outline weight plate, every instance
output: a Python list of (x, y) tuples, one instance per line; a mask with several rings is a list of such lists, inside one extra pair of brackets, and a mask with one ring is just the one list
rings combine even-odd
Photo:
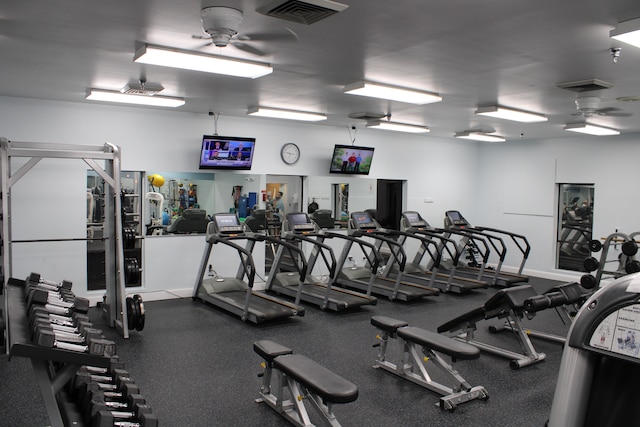
[(583, 265), (584, 269), (588, 272), (596, 271), (599, 267), (599, 262), (596, 258), (592, 257), (588, 257), (583, 261)]
[(597, 284), (596, 278), (590, 274), (586, 274), (581, 277), (580, 282), (581, 286), (586, 289), (590, 289), (594, 288)]
[(589, 248), (591, 252), (597, 252), (601, 250), (602, 248), (602, 243), (598, 240), (594, 239), (589, 241)]
[(139, 314), (137, 323), (135, 327), (136, 330), (141, 331), (144, 329), (145, 323), (145, 310), (142, 298), (139, 294), (134, 294), (133, 298), (137, 305), (138, 311)]
[(631, 241), (625, 241), (622, 245), (622, 253), (628, 256), (634, 256), (637, 252), (638, 251), (638, 247), (635, 241), (629, 240)]
[(137, 321), (136, 318), (136, 304), (133, 299), (134, 298), (128, 297), (126, 298), (127, 318), (127, 326), (129, 330), (135, 329), (135, 325)]

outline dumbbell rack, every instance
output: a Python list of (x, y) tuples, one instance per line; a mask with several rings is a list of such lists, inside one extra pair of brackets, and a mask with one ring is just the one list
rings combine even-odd
[[(46, 410), (52, 427), (64, 426), (64, 412), (69, 403), (60, 399), (60, 392), (82, 365), (108, 368), (111, 360), (107, 357), (53, 348), (42, 347), (31, 343), (24, 288), (17, 285), (7, 284), (5, 288), (5, 296), (9, 310), (7, 314), (7, 327), (8, 337), (7, 346), (9, 353), (9, 357), (25, 357), (30, 359), (42, 394)], [(57, 369), (51, 369), (54, 363), (61, 366)]]
[[(81, 159), (103, 178), (108, 188), (108, 195), (105, 199), (105, 248), (106, 294), (104, 300), (104, 311), (110, 327), (116, 327), (125, 339), (129, 337), (125, 288), (125, 262), (123, 244), (123, 225), (121, 211), (120, 148), (107, 142), (102, 146), (75, 145), (10, 141), (0, 136), (0, 178), (2, 206), (0, 219), (2, 232), (1, 237), (2, 242), (0, 254), (3, 278), (2, 287), (7, 288), (7, 278), (12, 277), (11, 264), (12, 260), (11, 217), (11, 187), (43, 158), (72, 159)], [(30, 158), (29, 160), (11, 175), (10, 161), (14, 157)], [(5, 297), (4, 312), (5, 325), (7, 322), (8, 301)], [(101, 167), (95, 160), (104, 160), (105, 168)]]

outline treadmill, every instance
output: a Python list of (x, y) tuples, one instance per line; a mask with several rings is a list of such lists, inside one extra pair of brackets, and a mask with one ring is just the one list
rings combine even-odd
[[(486, 280), (456, 275), (456, 270), (463, 251), (459, 250), (457, 243), (452, 239), (441, 234), (442, 230), (432, 229), (419, 213), (414, 211), (407, 211), (402, 213), (401, 222), (401, 230), (406, 233), (430, 238), (438, 242), (438, 247), (440, 255), (438, 262), (432, 259), (430, 263), (423, 265), (423, 258), (427, 252), (424, 245), (420, 246), (412, 262), (405, 267), (405, 274), (414, 281), (437, 285), (442, 291), (463, 294), (479, 288), (486, 288), (490, 285)], [(445, 252), (451, 258), (451, 268), (446, 272), (439, 272), (442, 262), (442, 256)], [(406, 237), (402, 236), (400, 241), (404, 241)], [(479, 242), (474, 243), (480, 248)], [(467, 236), (475, 241), (472, 236)]]
[[(433, 287), (405, 280), (404, 273), (407, 258), (403, 247), (392, 235), (388, 233), (366, 212), (353, 212), (348, 223), (348, 235), (364, 242), (368, 237), (375, 242), (373, 250), (363, 251), (365, 256), (365, 265), (358, 267), (349, 255), (353, 245), (353, 241), (348, 241), (344, 247), (338, 263), (338, 272), (334, 284), (345, 287), (362, 290), (370, 290), (373, 294), (386, 297), (392, 300), (407, 301), (419, 299), (429, 296), (439, 295), (440, 290)], [(394, 278), (384, 276), (371, 266), (371, 260), (375, 258), (380, 259), (379, 253), (383, 246), (389, 249), (390, 260), (386, 264), (393, 263), (398, 270)], [(351, 265), (346, 265), (347, 261), (351, 261)]]
[[(360, 306), (377, 304), (377, 298), (368, 294), (364, 294), (342, 288), (333, 287), (337, 264), (333, 249), (322, 241), (327, 237), (331, 237), (320, 232), (319, 228), (309, 217), (305, 212), (287, 213), (283, 222), (280, 239), (292, 243), (299, 248), (296, 255), (292, 257), (298, 261), (306, 261), (306, 275), (295, 272), (279, 270), (279, 264), (286, 253), (292, 254), (283, 244), (279, 246), (267, 281), (266, 290), (271, 293), (280, 294), (295, 298), (295, 305), (302, 301), (316, 305), (323, 310), (339, 311)], [(319, 280), (311, 274), (318, 260), (324, 261), (324, 266), (328, 272), (326, 282)], [(312, 246), (308, 256), (301, 248), (304, 244)]]
[[(304, 315), (304, 307), (279, 299), (260, 291), (254, 291), (255, 267), (252, 256), (252, 252), (256, 242), (268, 240), (274, 238), (261, 234), (248, 232), (240, 222), (236, 214), (228, 213), (218, 213), (213, 216), (213, 220), (208, 224), (206, 234), (206, 246), (193, 291), (192, 298), (210, 304), (239, 316), (241, 320), (257, 324), (287, 317)], [(240, 260), (240, 265), (235, 277), (223, 277), (215, 276), (205, 277), (212, 249), (215, 244), (221, 244), (236, 250)], [(300, 274), (304, 275), (307, 267), (303, 265), (299, 267)], [(235, 241), (245, 242), (244, 247)]]
[[(478, 271), (482, 271), (482, 277), (490, 280), (492, 285), (506, 287), (528, 282), (529, 278), (521, 274), (530, 252), (530, 246), (525, 236), (498, 229), (486, 227), (472, 226), (462, 215), (459, 211), (451, 210), (445, 213), (445, 229), (450, 230), (462, 230), (470, 234), (486, 237), (496, 251), (498, 256), (498, 262), (495, 268), (486, 268), (486, 259), (478, 266), (472, 266), (466, 267), (464, 273), (472, 274)], [(501, 236), (505, 236), (510, 237), (522, 254), (522, 259), (517, 273), (503, 272), (501, 269), (507, 253), (507, 249)], [(462, 247), (469, 247), (468, 243), (469, 239), (465, 237), (460, 242)]]

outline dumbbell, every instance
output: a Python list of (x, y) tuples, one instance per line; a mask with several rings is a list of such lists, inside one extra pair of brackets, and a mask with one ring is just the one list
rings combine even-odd
[(36, 321), (33, 332), (32, 340), (35, 344), (40, 346), (96, 355), (109, 357), (115, 354), (115, 342), (103, 338), (100, 330), (89, 328), (85, 329), (85, 335), (74, 334), (55, 330), (52, 326)]
[(47, 290), (36, 288), (32, 288), (27, 291), (26, 298), (27, 306), (29, 307), (34, 304), (43, 305), (46, 309), (52, 313), (62, 315), (67, 315), (74, 311), (78, 311), (84, 313), (88, 312), (89, 306), (89, 300), (85, 298), (75, 297), (73, 302), (65, 301), (54, 298), (50, 298), (50, 294)]
[(111, 427), (115, 426), (126, 427), (158, 427), (158, 420), (156, 416), (150, 412), (144, 412), (139, 414), (137, 418), (133, 419), (129, 418), (123, 418), (130, 421), (122, 421), (122, 418), (118, 417), (118, 413), (107, 411), (98, 411), (93, 419), (92, 427)]
[(90, 383), (83, 388), (84, 394), (82, 394), (83, 400), (81, 403), (82, 411), (87, 425), (91, 424), (91, 419), (100, 411), (111, 411), (126, 412), (129, 418), (136, 416), (144, 412), (151, 412), (144, 398), (141, 394), (131, 392), (135, 390), (129, 389), (124, 392), (118, 391), (109, 391), (101, 390), (99, 386), (95, 383)]
[(96, 372), (93, 368), (86, 366), (81, 367), (75, 374), (73, 378), (69, 383), (69, 393), (73, 396), (77, 396), (81, 392), (91, 387), (97, 386), (101, 391), (108, 392), (117, 392), (124, 396), (128, 396), (134, 394), (139, 394), (140, 391), (129, 374), (125, 369), (117, 368), (112, 365), (107, 372)]
[(44, 295), (43, 291), (47, 293), (47, 303), (63, 307), (67, 309), (73, 308), (74, 310), (86, 313), (88, 311), (90, 303), (88, 299), (75, 296), (71, 290), (51, 290), (39, 285), (27, 285), (25, 294), (25, 298), (27, 301), (32, 293), (37, 292), (38, 296), (37, 302), (44, 299)]
[(89, 316), (83, 313), (74, 312), (66, 316), (52, 313), (42, 306), (36, 304), (31, 306), (28, 311), (27, 315), (31, 324), (35, 317), (47, 319), (52, 323), (68, 326), (77, 327), (80, 322), (90, 322)]
[(57, 282), (46, 280), (41, 278), (40, 274), (32, 272), (26, 280), (26, 283), (40, 284), (40, 285), (51, 288), (51, 290), (66, 289), (71, 291), (72, 286), (72, 282), (65, 280), (61, 282)]

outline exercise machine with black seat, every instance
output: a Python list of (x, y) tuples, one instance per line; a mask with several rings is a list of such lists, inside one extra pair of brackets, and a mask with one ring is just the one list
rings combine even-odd
[[(370, 323), (381, 332), (377, 335), (379, 351), (374, 367), (383, 369), (437, 393), (441, 395), (439, 402), (440, 408), (446, 410), (455, 410), (459, 404), (476, 399), (486, 400), (489, 396), (485, 388), (481, 386), (471, 386), (459, 373), (453, 366), (455, 361), (477, 359), (480, 354), (479, 349), (473, 346), (419, 327), (408, 326), (407, 322), (383, 316), (373, 316)], [(397, 360), (393, 362), (389, 360), (388, 347), (390, 338), (397, 342)], [(436, 381), (433, 375), (428, 369), (433, 366), (444, 374), (449, 385)], [(440, 354), (451, 357), (451, 364), (447, 363)]]
[(254, 343), (253, 347), (255, 352), (263, 358), (262, 366), (263, 370), (260, 375), (263, 379), (257, 403), (265, 403), (292, 424), (301, 427), (314, 427), (304, 402), (307, 402), (317, 412), (325, 425), (336, 427), (341, 425), (333, 411), (334, 405), (350, 403), (357, 399), (359, 391), (357, 386), (311, 359), (301, 354), (294, 354), (292, 349), (269, 340), (259, 340)]
[[(361, 266), (347, 264), (352, 260), (349, 255), (352, 247), (352, 242), (346, 242), (338, 262), (338, 273), (335, 281), (337, 285), (360, 290), (366, 290), (371, 289), (371, 294), (387, 297), (391, 300), (407, 301), (420, 299), (426, 297), (439, 295), (439, 289), (405, 280), (404, 271), (407, 259), (405, 250), (392, 234), (386, 234), (377, 222), (366, 212), (353, 212), (350, 217), (348, 224), (348, 235), (363, 241), (372, 240), (377, 250), (377, 255), (373, 254), (365, 255), (365, 263)], [(379, 271), (372, 271), (370, 261), (374, 257), (379, 259), (384, 246), (391, 260), (397, 271), (395, 278), (386, 277)]]
[[(453, 334), (453, 338), (471, 344), (486, 352), (509, 359), (511, 368), (516, 369), (540, 362), (546, 358), (545, 354), (536, 351), (521, 321), (525, 316), (531, 317), (536, 313), (528, 313), (523, 306), (528, 298), (540, 295), (529, 285), (520, 285), (512, 287), (500, 289), (481, 306), (451, 320), (441, 325), (436, 329), (440, 333)], [(503, 319), (508, 322), (521, 348), (521, 353), (479, 341), (475, 339), (474, 334), (477, 329), (477, 322), (496, 318)]]
[[(508, 231), (489, 227), (477, 226), (472, 226), (462, 215), (459, 211), (453, 210), (445, 211), (445, 217), (444, 221), (445, 229), (461, 229), (471, 234), (477, 234), (487, 238), (491, 244), (498, 258), (496, 265), (490, 270), (486, 268), (486, 261), (482, 266), (483, 270), (483, 277), (490, 279), (492, 284), (496, 286), (512, 286), (516, 284), (529, 282), (529, 278), (522, 274), (523, 269), (531, 250), (529, 242), (525, 236)], [(509, 237), (518, 249), (522, 255), (517, 272), (514, 273), (502, 271), (503, 264), (507, 255), (507, 248), (502, 237), (503, 236)], [(467, 246), (468, 239), (461, 239), (461, 245)], [(473, 246), (470, 250), (473, 256)], [(470, 266), (472, 270), (477, 268)]]
[[(279, 271), (280, 261), (285, 253), (289, 252), (284, 245), (279, 245), (266, 285), (266, 290), (272, 293), (285, 295), (295, 298), (295, 304), (306, 302), (319, 306), (323, 310), (339, 311), (366, 305), (374, 305), (378, 302), (376, 297), (338, 287), (333, 287), (333, 282), (335, 278), (337, 262), (332, 248), (324, 243), (324, 239), (332, 236), (321, 233), (317, 225), (304, 212), (287, 213), (283, 222), (280, 239), (300, 247), (307, 245), (312, 246), (307, 255), (302, 249), (296, 255), (296, 261), (306, 258), (306, 275), (301, 277), (299, 272), (285, 271)], [(325, 282), (312, 274), (318, 260), (322, 260), (326, 276)]]
[[(430, 262), (423, 265), (423, 259), (426, 252), (425, 248), (422, 244), (416, 253), (412, 262), (405, 266), (405, 274), (412, 279), (437, 286), (444, 292), (449, 292), (463, 294), (479, 288), (485, 288), (489, 287), (489, 282), (473, 278), (456, 275), (456, 270), (460, 262), (460, 258), (463, 253), (459, 248), (457, 242), (449, 237), (445, 237), (442, 230), (432, 229), (417, 211), (406, 211), (402, 213), (400, 227), (402, 232), (428, 237), (437, 242), (441, 258), (439, 263)], [(476, 237), (460, 231), (459, 235), (469, 238), (477, 247), (482, 248), (481, 243), (487, 250), (487, 245), (485, 241), (480, 242)], [(449, 256), (450, 268), (446, 269), (441, 269), (445, 254)], [(402, 236), (398, 239), (402, 241), (406, 238)]]
[[(281, 299), (253, 289), (256, 273), (252, 253), (257, 242), (266, 240), (271, 237), (262, 234), (249, 232), (240, 222), (236, 214), (230, 213), (219, 213), (213, 215), (213, 219), (209, 224), (207, 228), (205, 249), (192, 295), (193, 300), (200, 300), (239, 316), (241, 320), (256, 323), (296, 316), (304, 316), (304, 307)], [(218, 244), (229, 247), (237, 253), (240, 263), (237, 273), (234, 277), (222, 277), (215, 275), (211, 277), (204, 277), (207, 273), (213, 246)], [(306, 273), (306, 265), (300, 265), (299, 272), (302, 278)], [(244, 246), (235, 242), (245, 242)]]
[(637, 385), (640, 381), (640, 346), (638, 340), (640, 333), (640, 275), (636, 273), (622, 277), (595, 292), (582, 306), (571, 326), (564, 347), (547, 427), (589, 427), (638, 425), (638, 398)]

